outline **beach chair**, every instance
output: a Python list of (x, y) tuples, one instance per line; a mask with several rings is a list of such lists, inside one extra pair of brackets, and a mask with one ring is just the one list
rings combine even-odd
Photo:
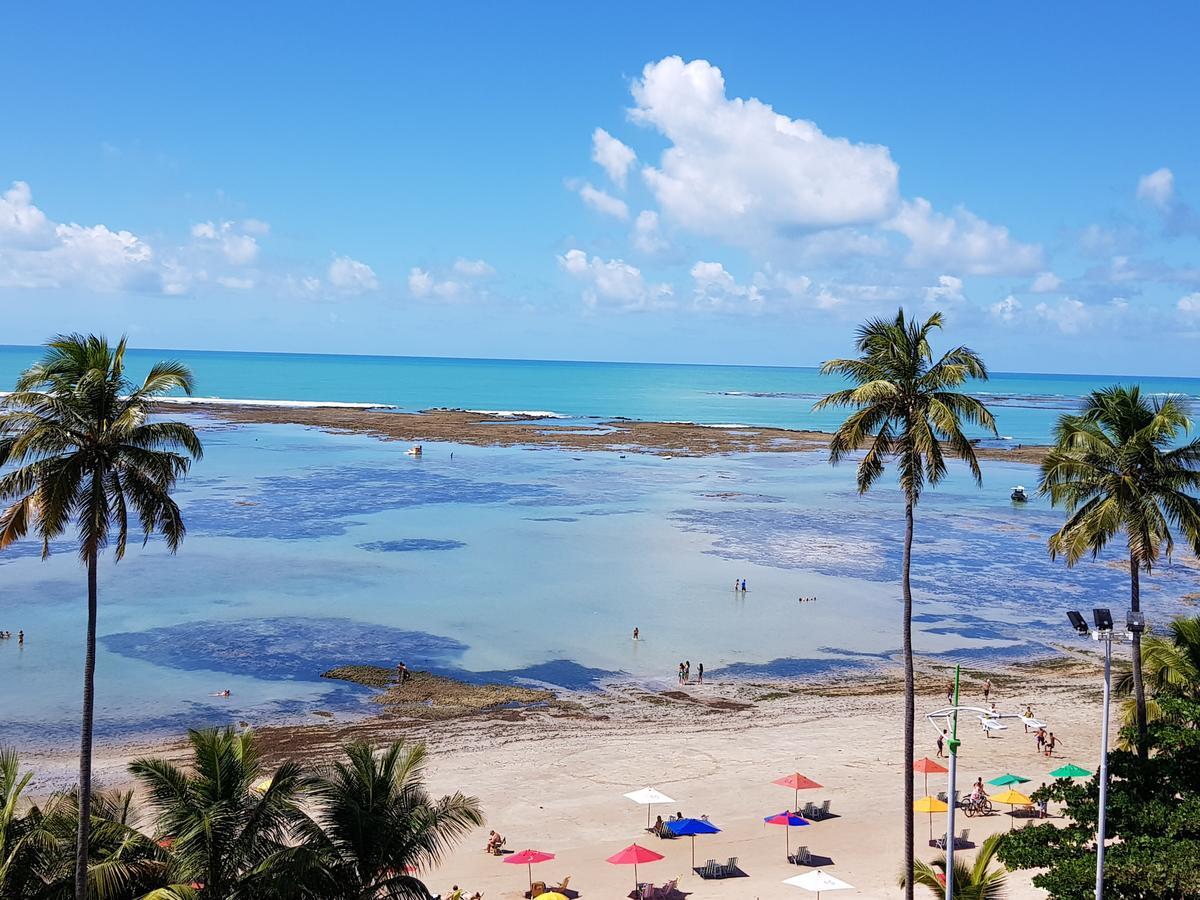
[(735, 875), (738, 873), (738, 857), (730, 857), (725, 865), (722, 867), (724, 876), (727, 877)]
[(569, 884), (571, 876), (569, 875), (562, 879), (561, 883), (553, 888), (559, 893), (566, 894)]
[(944, 803), (947, 802), (947, 792), (941, 791), (936, 794), (938, 800)]
[(659, 897), (663, 900), (670, 898), (676, 893), (679, 879), (677, 877), (659, 887)]
[(715, 879), (721, 877), (720, 867), (715, 859), (709, 859), (699, 873), (702, 879)]
[(956, 848), (964, 848), (970, 846), (970, 828), (963, 828), (955, 842)]
[(803, 817), (810, 819), (815, 818), (815, 805), (811, 802), (807, 802), (804, 807), (803, 812)]
[(824, 819), (831, 816), (831, 800), (825, 800), (820, 808), (815, 810), (819, 819)]
[(809, 864), (811, 858), (808, 846), (799, 846), (791, 860), (795, 865), (805, 865)]
[(944, 833), (941, 837), (934, 840), (934, 846), (940, 849), (945, 850), (947, 845), (947, 835)]

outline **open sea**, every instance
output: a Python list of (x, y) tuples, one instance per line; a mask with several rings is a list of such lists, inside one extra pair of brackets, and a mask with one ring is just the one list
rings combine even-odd
[[(292, 426), (228, 426), (180, 409), (200, 430), (207, 454), (177, 492), (190, 531), (174, 558), (155, 540), (102, 567), (96, 732), (107, 740), (217, 722), (298, 720), (321, 711), (349, 717), (371, 709), (367, 691), (320, 679), (321, 671), (341, 663), (406, 664), (459, 677), (585, 688), (619, 677), (671, 685), (678, 661), (703, 662), (709, 677), (776, 677), (871, 668), (894, 659), (899, 647), (898, 571), (902, 533), (900, 495), (890, 480), (866, 497), (855, 494), (852, 464), (831, 469), (822, 452), (758, 454), (702, 459), (426, 444), (423, 458), (407, 457), (401, 444)], [(127, 364), (134, 375), (165, 355), (185, 360), (196, 372), (199, 396), (264, 400), (370, 402), (411, 410), (438, 407), (553, 414), (567, 427), (599, 417), (833, 429), (839, 413), (812, 414), (812, 402), (838, 384), (810, 369), (151, 351), (130, 351)], [(980, 489), (959, 469), (917, 507), (915, 646), (925, 656), (980, 665), (1053, 652), (1051, 644), (1073, 641), (1063, 610), (1103, 605), (1125, 609), (1128, 588), (1118, 551), (1070, 570), (1046, 557), (1046, 539), (1063, 517), (1040, 499), (1018, 506), (1008, 500), (1013, 484), (1035, 485), (1036, 470), (1020, 463), (988, 461)], [(25, 630), (26, 644), (0, 640), (0, 742), (45, 747), (77, 739), (86, 579), (69, 541), (43, 562), (35, 540), (0, 551), (0, 629)], [(1004, 445), (1047, 442), (1054, 420), (1089, 390), (1131, 377), (997, 374), (979, 392), (996, 414)], [(1200, 569), (1182, 559), (1157, 571), (1143, 588), (1148, 616), (1158, 623), (1184, 610), (1200, 591)], [(0, 347), (0, 390), (37, 356), (37, 348)], [(1199, 379), (1140, 378), (1144, 391), (1200, 398)], [(744, 577), (747, 593), (731, 590)]]

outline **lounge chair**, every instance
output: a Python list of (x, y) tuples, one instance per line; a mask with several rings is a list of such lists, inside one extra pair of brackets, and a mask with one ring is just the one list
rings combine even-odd
[(791, 861), (797, 865), (807, 865), (810, 861), (810, 853), (807, 846), (801, 846), (797, 848), (795, 855), (791, 857)]
[(725, 877), (736, 875), (739, 871), (738, 866), (738, 857), (730, 857), (725, 865), (721, 867)]
[(940, 849), (945, 850), (947, 845), (947, 837), (945, 832), (941, 837), (934, 840), (933, 843), (934, 846)]
[(569, 875), (562, 879), (561, 883), (553, 888), (553, 889), (559, 893), (566, 894), (571, 876)]
[(811, 802), (807, 802), (803, 809), (803, 817), (810, 819), (815, 818), (816, 814), (815, 811), (815, 805)]
[(662, 900), (666, 900), (671, 897), (677, 892), (678, 877), (668, 882), (659, 887), (658, 896)]
[(721, 878), (723, 875), (721, 868), (715, 859), (709, 859), (699, 873), (702, 879), (714, 879)]
[(823, 803), (819, 809), (814, 809), (817, 819), (823, 819), (827, 818), (832, 815), (830, 809), (831, 805), (831, 801), (827, 799)]
[(947, 792), (941, 791), (936, 794), (938, 800), (944, 803), (947, 802)]
[(956, 849), (970, 846), (970, 828), (963, 828), (955, 842)]

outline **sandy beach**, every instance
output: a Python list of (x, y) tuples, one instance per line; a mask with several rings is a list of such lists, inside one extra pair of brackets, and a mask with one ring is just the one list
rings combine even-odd
[[(788, 844), (807, 846), (824, 868), (857, 888), (840, 896), (891, 898), (903, 896), (895, 881), (901, 850), (902, 695), (895, 671), (824, 682), (747, 680), (688, 686), (619, 684), (556, 709), (503, 710), (429, 722), (390, 709), (366, 721), (262, 728), (257, 732), (269, 758), (329, 759), (341, 742), (354, 738), (425, 740), (432, 750), (429, 785), (436, 794), (460, 790), (480, 798), (488, 822), (426, 877), (435, 893), (457, 884), (495, 900), (516, 900), (528, 888), (524, 867), (505, 865), (482, 850), (489, 827), (505, 835), (509, 851), (533, 848), (554, 853), (558, 858), (535, 868), (534, 878), (556, 883), (566, 875), (583, 898), (624, 898), (633, 887), (632, 869), (607, 864), (604, 858), (635, 841), (666, 856), (663, 861), (638, 868), (641, 880), (659, 883), (680, 876), (680, 888), (693, 899), (805, 897), (782, 880), (806, 870), (786, 862), (782, 829), (761, 819), (793, 805), (793, 793), (770, 782), (797, 770), (824, 786), (801, 794), (800, 803), (829, 800), (835, 817), (789, 831)], [(981, 678), (992, 677), (992, 698), (1003, 712), (1019, 712), (1030, 702), (1062, 742), (1054, 760), (1041, 756), (1018, 721), (996, 738), (984, 738), (976, 720), (962, 720), (959, 789), (967, 793), (973, 780), (1010, 772), (1030, 778), (1030, 791), (1066, 760), (1090, 769), (1098, 748), (1100, 683), (1095, 659), (1075, 653), (1055, 661), (963, 675), (964, 702), (982, 705)], [(736, 856), (747, 877), (707, 882), (692, 873), (689, 839), (661, 840), (645, 832), (646, 809), (623, 798), (625, 792), (651, 785), (676, 800), (653, 814), (707, 815), (723, 832), (696, 840), (697, 863)], [(107, 787), (131, 787), (125, 768), (131, 758), (151, 751), (179, 758), (179, 742), (104, 746), (98, 750), (97, 779)], [(926, 663), (919, 675), (917, 757), (935, 755), (936, 732), (922, 714), (943, 704), (947, 669)], [(74, 757), (65, 753), (42, 756), (26, 754), (24, 762), (39, 774), (31, 789), (35, 795), (73, 779)], [(984, 818), (957, 817), (975, 842), (1015, 824), (1006, 811)], [(1031, 873), (1011, 873), (1008, 896), (1016, 900), (1045, 896), (1030, 884)], [(928, 847), (929, 818), (918, 814), (915, 823), (919, 856), (931, 859), (938, 851)], [(929, 780), (929, 793), (945, 790), (944, 774)], [(933, 817), (934, 835), (944, 832), (944, 816)]]

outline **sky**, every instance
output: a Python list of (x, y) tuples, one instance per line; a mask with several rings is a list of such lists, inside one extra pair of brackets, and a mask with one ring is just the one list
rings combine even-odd
[(1200, 78), (1194, 55), (1200, 8), (1192, 4), (709, 3), (501, 4), (125, 3), (119, 15), (100, 4), (21, 4), (7, 11), (0, 75), (0, 344), (34, 344), (65, 330), (127, 333), (135, 347), (797, 365), (850, 353), (855, 325), (872, 316), (945, 311), (947, 341), (970, 344), (998, 371), (1200, 375)]

